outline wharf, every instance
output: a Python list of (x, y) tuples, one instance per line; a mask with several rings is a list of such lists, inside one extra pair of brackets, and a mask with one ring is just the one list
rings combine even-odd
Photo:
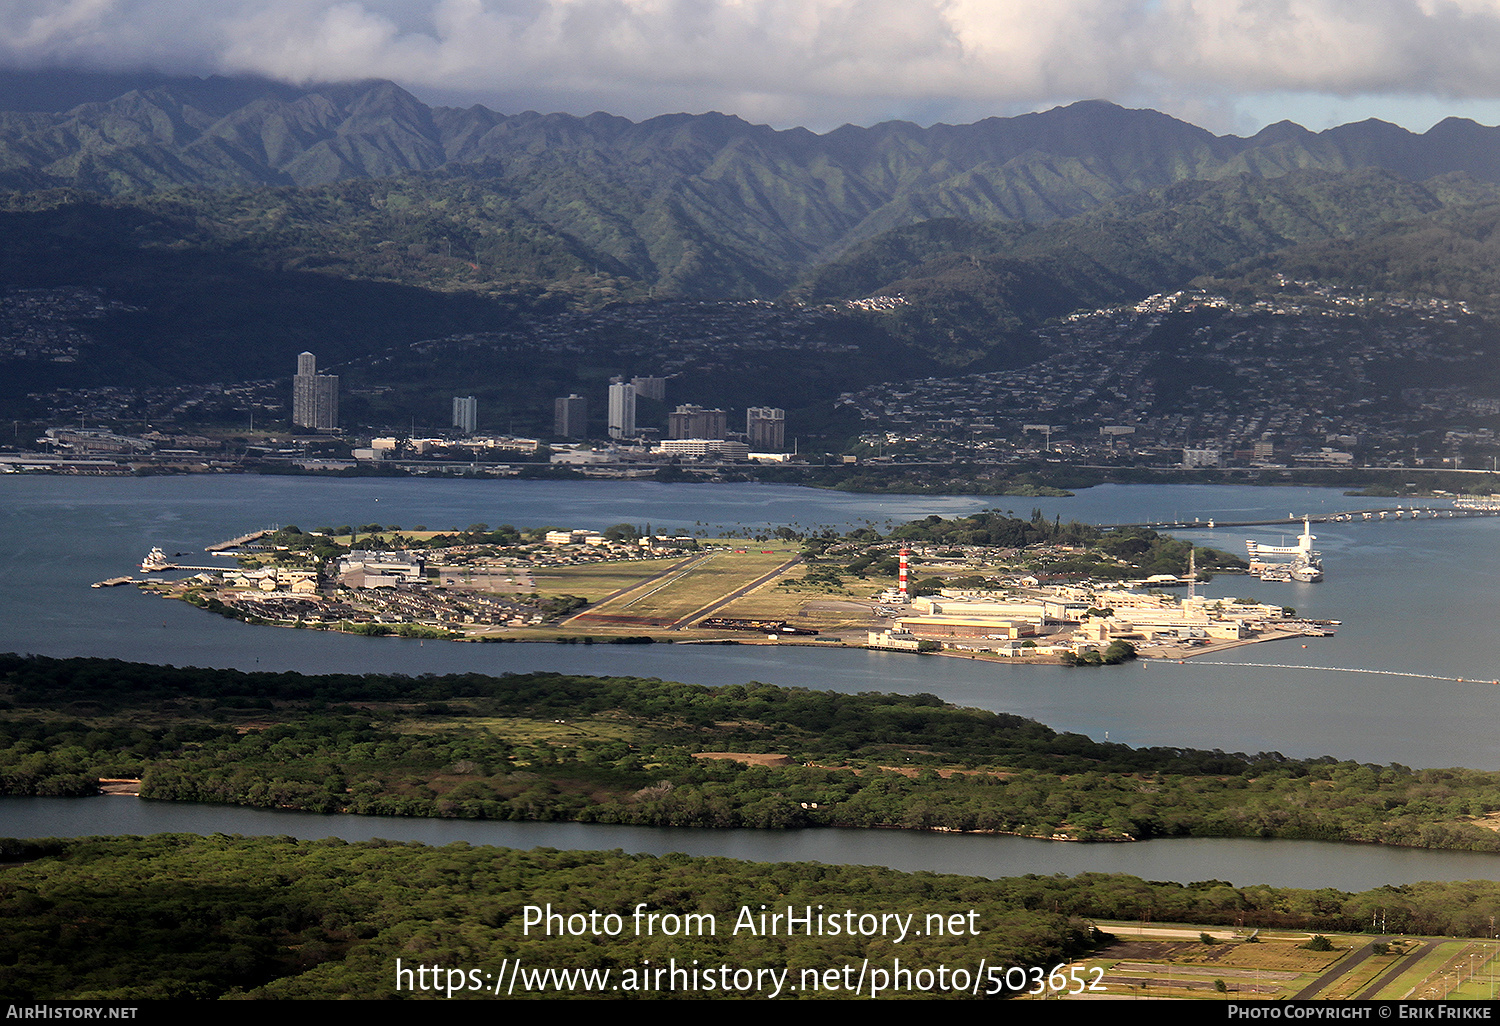
[(1232, 649), (1281, 640), (1321, 636), (1300, 628), (1292, 629), (1271, 629), (1250, 638), (1227, 640), (1213, 640), (1190, 646), (1175, 644), (1142, 645), (1137, 647), (1137, 656), (1143, 662), (1185, 662), (1196, 657), (1221, 653)]
[(1155, 530), (1179, 530), (1279, 526), (1285, 526), (1304, 519), (1311, 523), (1368, 522), (1486, 516), (1500, 515), (1500, 507), (1457, 506), (1450, 508), (1422, 508), (1397, 506), (1317, 514), (1289, 515), (1286, 519), (1232, 520), (1205, 519), (1158, 521), (1139, 523), (1094, 525), (1101, 530), (1114, 530), (1132, 528), (1147, 528)]
[(168, 562), (152, 566), (148, 572), (183, 571), (222, 573), (235, 570), (237, 567), (213, 566), (195, 566)]
[(204, 552), (215, 553), (225, 551), (242, 546), (274, 532), (277, 528), (268, 528), (257, 531), (223, 542), (207, 546)]

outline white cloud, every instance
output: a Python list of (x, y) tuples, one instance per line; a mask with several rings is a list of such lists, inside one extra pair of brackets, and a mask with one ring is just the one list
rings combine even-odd
[(984, 116), (1096, 96), (1171, 110), (1232, 113), (1241, 94), (1378, 95), (1464, 99), (1500, 98), (1500, 0), (1055, 0), (1043, 4), (1005, 0), (237, 0), (9, 0), (0, 11), (0, 64), (11, 66), (155, 67), (163, 71), (257, 73), (297, 81), (386, 76), (413, 89), (467, 97), (510, 111), (519, 102), (563, 110), (605, 109), (636, 116), (671, 110), (724, 109), (778, 123), (868, 121), (899, 114), (929, 118)]
[(1168, 56), (1172, 64), (1158, 63), (1158, 73), (1220, 89), (1296, 89), (1346, 95), (1364, 92), (1427, 93), (1461, 96), (1494, 96), (1500, 93), (1500, 71), (1492, 57), (1500, 37), (1500, 4), (1471, 0), (1463, 4), (1438, 0), (1316, 0), (1223, 3), (1212, 0), (1166, 0), (1158, 13), (1180, 27)]

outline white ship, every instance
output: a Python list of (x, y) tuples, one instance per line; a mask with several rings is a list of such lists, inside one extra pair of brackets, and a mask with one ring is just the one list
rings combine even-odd
[(167, 569), (172, 565), (169, 559), (160, 547), (153, 547), (140, 564), (141, 572), (153, 572)]
[[(1249, 571), (1266, 581), (1294, 581), (1309, 583), (1321, 581), (1324, 575), (1320, 554), (1311, 547), (1316, 536), (1311, 535), (1309, 518), (1304, 517), (1304, 533), (1299, 537), (1297, 546), (1272, 546), (1262, 545), (1253, 540), (1247, 540), (1246, 545), (1250, 560)], [(1287, 562), (1269, 560), (1268, 556), (1290, 556)]]

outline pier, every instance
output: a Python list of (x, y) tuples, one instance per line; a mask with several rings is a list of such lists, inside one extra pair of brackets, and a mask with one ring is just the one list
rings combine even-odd
[(211, 553), (221, 552), (233, 549), (257, 540), (264, 536), (275, 532), (279, 528), (273, 527), (253, 532), (224, 542), (207, 546), (204, 551)]
[(1439, 508), (1418, 506), (1374, 508), (1328, 513), (1288, 514), (1286, 519), (1233, 520), (1197, 519), (1124, 524), (1095, 524), (1101, 530), (1114, 530), (1130, 528), (1144, 528), (1156, 530), (1179, 530), (1287, 526), (1301, 519), (1313, 523), (1366, 522), (1397, 520), (1424, 520), (1463, 517), (1500, 516), (1500, 503), (1479, 501)]
[(214, 566), (195, 566), (172, 563), (168, 562), (160, 565), (154, 565), (148, 569), (143, 567), (143, 572), (152, 573), (170, 571), (188, 571), (222, 573), (239, 569), (238, 567)]

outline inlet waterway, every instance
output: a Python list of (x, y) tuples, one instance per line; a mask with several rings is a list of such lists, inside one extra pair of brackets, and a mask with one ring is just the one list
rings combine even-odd
[(0, 798), (0, 835), (74, 837), (125, 834), (186, 833), (292, 837), (311, 840), (335, 837), (352, 842), (380, 839), (436, 845), (462, 843), (520, 848), (612, 850), (658, 855), (675, 852), (769, 862), (808, 861), (832, 864), (877, 865), (910, 872), (926, 871), (995, 878), (1031, 874), (1124, 873), (1151, 880), (1190, 882), (1224, 878), (1233, 883), (1357, 891), (1426, 880), (1500, 880), (1500, 858), (1495, 855), (1308, 841), (1203, 838), (1108, 844), (1065, 843), (1015, 837), (888, 830), (820, 829), (777, 831), (634, 827), (598, 824), (512, 822), (316, 814), (102, 796), (88, 799)]
[[(560, 482), (327, 479), (238, 476), (94, 479), (6, 475), (0, 483), (0, 650), (245, 669), (409, 673), (553, 671), (657, 677), (712, 685), (753, 681), (847, 691), (928, 692), (952, 702), (1030, 716), (1052, 727), (1134, 745), (1172, 745), (1437, 767), (1500, 769), (1500, 684), (1496, 597), (1500, 592), (1500, 518), (1333, 523), (1315, 529), (1329, 576), (1320, 584), (1272, 584), (1237, 576), (1216, 578), (1208, 591), (1295, 606), (1301, 615), (1344, 621), (1336, 637), (1248, 646), (1199, 662), (1159, 662), (1096, 670), (1001, 665), (967, 659), (792, 646), (608, 646), (426, 643), (248, 626), (126, 588), (90, 590), (90, 582), (131, 572), (152, 545), (211, 563), (203, 547), (270, 524), (327, 525), (376, 523), (443, 529), (476, 523), (603, 528), (621, 521), (661, 529), (751, 530), (785, 524), (808, 530), (897, 523), (934, 513), (949, 517), (989, 508), (1092, 522), (1287, 519), (1287, 528), (1177, 531), (1198, 542), (1241, 553), (1247, 536), (1274, 545), (1301, 532), (1294, 516), (1369, 506), (1334, 489), (1227, 486), (1101, 486), (1068, 498), (860, 495), (767, 485), (668, 485), (651, 482)], [(1069, 872), (1073, 850), (1133, 860), (1159, 845), (1041, 847), (1045, 867)], [(1221, 867), (1186, 876), (1258, 881), (1251, 864), (1244, 875)], [(15, 833), (10, 804), (0, 807), (0, 833)], [(924, 836), (939, 843), (1003, 840)], [(772, 838), (839, 835), (820, 831)]]

